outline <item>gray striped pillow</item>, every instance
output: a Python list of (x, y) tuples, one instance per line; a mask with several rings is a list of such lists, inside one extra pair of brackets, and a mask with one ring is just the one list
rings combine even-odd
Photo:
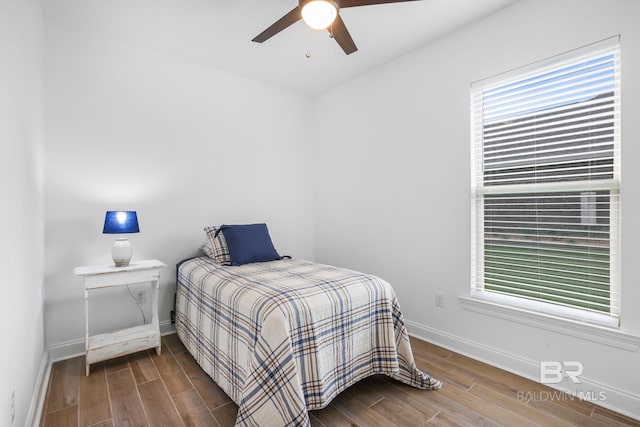
[[(212, 255), (206, 254), (215, 260), (215, 262), (222, 265), (231, 265), (231, 260), (229, 250), (223, 233), (221, 232), (216, 236), (217, 227), (212, 226), (205, 226), (204, 230), (208, 237), (208, 242), (212, 252)], [(205, 251), (202, 247), (201, 249)]]

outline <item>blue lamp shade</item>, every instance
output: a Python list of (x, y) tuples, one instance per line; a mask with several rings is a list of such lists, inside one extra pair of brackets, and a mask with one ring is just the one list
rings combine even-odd
[(137, 233), (139, 232), (139, 228), (136, 211), (107, 211), (106, 213), (103, 231), (104, 234), (116, 234)]

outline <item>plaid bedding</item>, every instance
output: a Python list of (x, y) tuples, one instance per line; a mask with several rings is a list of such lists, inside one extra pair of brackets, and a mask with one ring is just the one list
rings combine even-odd
[(309, 426), (308, 410), (325, 408), (336, 395), (361, 379), (374, 374), (384, 374), (417, 388), (436, 389), (441, 387), (441, 382), (430, 377), (416, 367), (403, 319), (394, 291), (388, 283), (376, 277), (340, 268), (294, 259), (250, 264), (232, 267), (218, 265), (205, 256), (183, 262), (178, 269), (176, 328), (180, 338), (199, 364), (239, 407), (236, 425), (249, 426)]

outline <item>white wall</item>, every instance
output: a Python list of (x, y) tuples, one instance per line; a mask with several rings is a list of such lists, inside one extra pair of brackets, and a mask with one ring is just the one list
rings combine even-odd
[[(312, 145), (308, 134), (311, 123), (311, 100), (299, 95), (143, 48), (123, 40), (114, 40), (82, 26), (68, 25), (52, 1), (45, 4), (45, 209), (46, 335), (48, 345), (55, 347), (84, 342), (83, 282), (72, 274), (75, 266), (111, 263), (110, 252), (115, 236), (101, 235), (106, 210), (137, 209), (141, 232), (130, 236), (135, 259), (158, 258), (170, 266), (161, 274), (160, 322), (168, 322), (175, 289), (175, 263), (196, 253), (205, 236), (202, 226), (226, 223), (267, 222), (276, 247), (282, 253), (304, 258), (314, 258), (314, 218), (312, 186)], [(141, 321), (135, 304), (129, 296), (118, 292), (115, 296), (101, 294), (91, 308), (91, 331), (104, 331)]]
[[(394, 284), (404, 313), (415, 333), (532, 377), (540, 360), (579, 360), (585, 364), (584, 378), (590, 387), (608, 391), (611, 399), (603, 403), (640, 418), (640, 353), (464, 310), (457, 297), (470, 294), (470, 164), (469, 89), (472, 82), (618, 34), (622, 35), (622, 140), (623, 150), (622, 235), (623, 331), (640, 336), (640, 310), (636, 309), (640, 296), (637, 239), (640, 226), (640, 175), (640, 125), (636, 117), (640, 114), (640, 47), (640, 2), (633, 0), (524, 0), (319, 97), (316, 102), (317, 202), (316, 260), (376, 273)], [(445, 294), (445, 308), (435, 308), (435, 292)]]
[(0, 0), (0, 193), (1, 200), (0, 219), (0, 267), (2, 274), (3, 301), (0, 318), (3, 329), (3, 348), (0, 352), (0, 425), (9, 426), (11, 421), (10, 408), (10, 395), (15, 390), (15, 426), (24, 426), (30, 416), (32, 397), (37, 391), (40, 372), (45, 355), (43, 315), (43, 247), (42, 168), (42, 63), (43, 51), (41, 6), (39, 0)]

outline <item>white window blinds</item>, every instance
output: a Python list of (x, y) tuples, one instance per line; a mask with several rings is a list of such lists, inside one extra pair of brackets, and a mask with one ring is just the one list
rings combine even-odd
[(619, 41), (617, 37), (500, 76), (472, 84), (472, 117), (473, 269), (472, 288), (474, 293), (493, 293), (538, 302), (575, 309), (615, 318), (619, 316), (618, 230), (620, 171), (620, 64)]

